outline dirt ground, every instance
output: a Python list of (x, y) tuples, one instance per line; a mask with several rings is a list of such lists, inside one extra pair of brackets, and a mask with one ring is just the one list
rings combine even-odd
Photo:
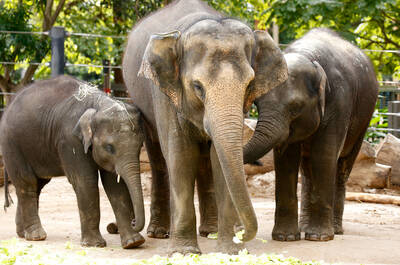
[[(324, 242), (312, 242), (303, 240), (295, 242), (279, 242), (271, 240), (271, 232), (273, 227), (274, 213), (274, 199), (253, 198), (253, 203), (258, 216), (259, 228), (257, 238), (246, 244), (250, 253), (254, 254), (269, 253), (282, 254), (287, 257), (292, 256), (304, 261), (315, 260), (330, 263), (355, 264), (400, 264), (400, 206), (347, 202), (345, 207), (344, 220), (345, 235), (335, 237), (334, 241)], [(34, 242), (32, 244), (62, 251), (69, 242), (78, 248), (80, 240), (80, 229), (76, 198), (72, 188), (65, 178), (53, 178), (51, 182), (44, 188), (40, 200), (40, 215), (44, 228), (48, 235), (47, 240), (40, 242)], [(111, 207), (101, 187), (101, 231), (108, 245), (105, 249), (92, 248), (86, 249), (87, 255), (93, 259), (110, 258), (133, 258), (137, 259), (148, 258), (156, 254), (163, 256), (167, 254), (168, 240), (146, 238), (146, 243), (137, 249), (123, 250), (120, 246), (120, 240), (119, 235), (109, 235), (106, 230), (106, 225), (114, 219)], [(0, 240), (9, 239), (16, 237), (14, 220), (16, 208), (15, 204), (4, 213), (1, 209), (0, 220)], [(199, 244), (204, 254), (215, 250), (216, 241), (199, 237)], [(149, 199), (146, 198), (146, 220), (149, 221)], [(17, 199), (13, 187), (11, 187), (14, 203)], [(4, 188), (0, 188), (0, 198), (4, 198)], [(267, 240), (266, 244), (261, 239)]]

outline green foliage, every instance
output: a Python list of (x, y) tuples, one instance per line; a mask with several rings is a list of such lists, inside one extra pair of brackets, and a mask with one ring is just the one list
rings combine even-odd
[[(69, 63), (76, 64), (89, 64), (102, 65), (103, 60), (109, 60), (112, 65), (120, 65), (124, 48), (125, 38), (133, 26), (140, 18), (161, 7), (163, 2), (162, 0), (155, 1), (115, 0), (95, 0), (91, 1), (80, 1), (63, 12), (60, 16), (58, 22), (70, 32), (76, 32), (91, 33), (112, 36), (120, 36), (123, 38), (93, 38), (78, 36), (72, 36), (66, 40), (66, 56)], [(90, 68), (88, 72), (94, 72), (99, 75), (102, 68)], [(74, 69), (75, 74), (78, 71), (83, 72), (87, 69)]]
[(369, 126), (370, 127), (365, 136), (364, 139), (368, 141), (373, 144), (377, 144), (378, 143), (386, 136), (387, 132), (385, 131), (377, 130), (373, 130), (373, 128), (377, 128), (381, 129), (384, 128), (388, 128), (388, 117), (385, 115), (380, 113), (387, 113), (388, 109), (387, 108), (381, 109), (376, 108), (374, 112), (371, 120)]
[[(297, 0), (295, 1), (275, 1), (271, 7), (272, 11), (267, 20), (268, 23), (275, 19), (279, 24), (281, 33), (280, 38), (283, 43), (288, 43), (297, 38), (301, 37), (305, 33), (312, 28), (322, 26), (331, 28), (336, 31), (348, 40), (353, 42), (362, 49), (393, 50), (400, 50), (400, 0), (363, 0), (355, 1), (347, 0), (343, 1), (333, 0)], [(400, 54), (388, 53), (368, 52), (380, 77), (383, 78), (383, 75), (396, 76), (400, 76)]]
[(105, 259), (103, 258), (95, 259), (89, 255), (87, 249), (72, 245), (72, 243), (67, 242), (65, 250), (60, 250), (56, 251), (41, 247), (20, 242), (16, 239), (12, 239), (0, 242), (0, 264), (39, 264), (43, 265), (52, 264), (128, 264), (136, 265), (157, 264), (163, 265), (182, 264), (200, 264), (204, 265), (213, 264), (232, 264), (264, 265), (273, 264), (277, 265), (281, 264), (290, 265), (305, 265), (322, 264), (319, 262), (304, 262), (292, 257), (287, 258), (280, 255), (263, 254), (258, 256), (251, 255), (245, 250), (241, 251), (238, 255), (231, 255), (219, 253), (213, 253), (202, 255), (192, 254), (184, 256), (180, 254), (175, 254), (171, 257), (161, 257), (156, 255), (148, 259), (137, 260), (129, 258), (111, 259)]
[[(37, 35), (21, 34), (0, 34), (0, 61), (11, 62), (17, 61), (22, 62), (26, 61), (33, 62), (41, 62), (42, 58), (47, 54), (50, 49), (50, 43), (48, 40), (44, 40)], [(23, 1), (19, 4), (13, 4), (11, 1), (6, 4), (0, 2), (0, 30), (9, 31), (22, 31), (29, 32), (38, 30), (38, 28), (31, 24), (31, 19), (33, 15), (33, 1)], [(14, 80), (16, 83), (21, 76), (18, 74), (12, 76)], [(16, 69), (11, 65), (5, 66), (11, 70), (18, 71), (18, 66)], [(4, 69), (0, 68), (0, 73), (4, 72)]]

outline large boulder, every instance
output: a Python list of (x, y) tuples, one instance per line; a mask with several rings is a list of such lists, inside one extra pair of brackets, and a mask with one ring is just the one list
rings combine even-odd
[(385, 138), (377, 147), (377, 162), (383, 164), (393, 167), (392, 168), (390, 184), (396, 185), (400, 185), (400, 139), (389, 133)]
[[(273, 151), (271, 151), (268, 153), (260, 159), (261, 165), (247, 164), (244, 167), (246, 175), (251, 176), (260, 174), (264, 174), (268, 172), (270, 172), (274, 170), (274, 166)], [(257, 122), (257, 120), (251, 119), (245, 119), (244, 123), (243, 132), (243, 145), (245, 145), (250, 139), (253, 135)]]
[(357, 157), (351, 173), (347, 185), (350, 190), (357, 191), (362, 191), (366, 188), (383, 188), (387, 187), (387, 183), (391, 172), (391, 166), (381, 164), (377, 162), (377, 155), (375, 150), (373, 146), (368, 142), (364, 141), (362, 145), (361, 149)]

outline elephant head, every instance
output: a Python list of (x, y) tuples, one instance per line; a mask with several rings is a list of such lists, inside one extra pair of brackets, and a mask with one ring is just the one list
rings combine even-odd
[(287, 68), (281, 52), (266, 31), (253, 31), (239, 20), (229, 19), (205, 19), (194, 23), (182, 32), (174, 31), (169, 33), (152, 35), (146, 48), (139, 74), (152, 80), (156, 87), (169, 97), (177, 112), (187, 120), (193, 123), (214, 145), (233, 203), (245, 228), (244, 240), (248, 241), (254, 237), (257, 230), (257, 220), (247, 190), (244, 174), (242, 152), (242, 144), (243, 113), (247, 112), (255, 98), (260, 96), (281, 83), (287, 78)]
[(253, 162), (260, 158), (272, 149), (278, 147), (278, 151), (285, 149), (286, 145), (295, 142), (302, 140), (314, 133), (320, 124), (325, 112), (325, 94), (329, 87), (327, 77), (325, 72), (318, 62), (312, 62), (304, 56), (294, 53), (284, 54), (289, 73), (289, 77), (287, 81), (256, 100), (256, 104), (259, 114), (257, 125), (254, 134), (244, 148), (244, 163)]
[(140, 151), (144, 140), (144, 136), (141, 127), (141, 116), (139, 111), (135, 108), (124, 103), (115, 101), (113, 105), (104, 107), (97, 110), (92, 108), (87, 109), (80, 118), (74, 129), (75, 133), (82, 141), (85, 154), (91, 149), (91, 153), (94, 160), (99, 167), (107, 171), (116, 173), (118, 182), (121, 175), (128, 188), (134, 208), (135, 216), (135, 225), (134, 230), (138, 232), (142, 230), (144, 226), (144, 207), (140, 175)]

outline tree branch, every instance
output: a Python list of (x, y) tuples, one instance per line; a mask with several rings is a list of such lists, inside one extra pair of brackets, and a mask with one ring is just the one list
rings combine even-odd
[(390, 20), (391, 20), (397, 24), (400, 24), (400, 20), (396, 19), (396, 18), (389, 15), (384, 11), (382, 11), (382, 14), (387, 18)]
[(8, 85), (8, 83), (3, 76), (0, 75), (0, 87), (2, 92), (9, 92), (7, 91)]
[(383, 39), (384, 39), (386, 43), (389, 43), (393, 45), (397, 48), (400, 49), (400, 45), (389, 38), (386, 32), (386, 29), (384, 25), (384, 21), (380, 21), (375, 19), (371, 19), (371, 21), (375, 22), (378, 27), (380, 28), (383, 35)]
[(46, 2), (46, 6), (44, 16), (50, 17), (51, 15), (52, 8), (53, 6), (53, 2), (55, 1), (51, 0), (47, 0)]
[(53, 26), (57, 18), (63, 7), (65, 3), (65, 0), (60, 0), (60, 1), (54, 13), (51, 17), (49, 21), (50, 21), (50, 28), (48, 30)]
[(18, 86), (20, 87), (24, 87), (26, 85), (31, 81), (33, 76), (35, 72), (38, 67), (38, 65), (29, 65), (29, 66), (26, 71), (23, 78), (20, 82)]
[(12, 83), (8, 81), (1, 75), (0, 76), (0, 89), (4, 92), (11, 92), (15, 87), (16, 86)]

